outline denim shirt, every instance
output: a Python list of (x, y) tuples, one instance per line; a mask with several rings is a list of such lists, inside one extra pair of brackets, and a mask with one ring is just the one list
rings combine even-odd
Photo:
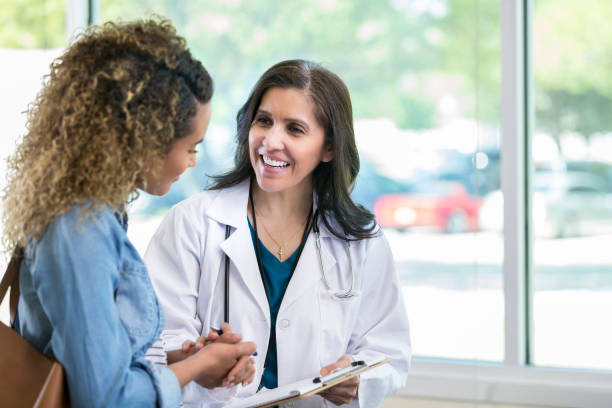
[(28, 242), (20, 271), (20, 295), (15, 329), (40, 351), (60, 362), (65, 369), (72, 406), (101, 407), (122, 406), (171, 407), (180, 406), (181, 394), (177, 378), (168, 368), (155, 365), (145, 358), (145, 352), (159, 336), (164, 326), (164, 317), (143, 262), (126, 235), (126, 224), (117, 213), (108, 210), (84, 217), (77, 205), (69, 212), (61, 215), (49, 224), (41, 238)]

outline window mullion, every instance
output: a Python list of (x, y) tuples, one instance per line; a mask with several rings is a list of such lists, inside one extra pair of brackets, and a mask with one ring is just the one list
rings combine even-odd
[(98, 24), (100, 21), (100, 14), (101, 0), (66, 0), (66, 28), (67, 44), (70, 44), (78, 33), (90, 24)]
[(524, 43), (526, 22), (525, 13), (527, 0), (501, 0), (501, 18), (502, 58), (502, 90), (501, 113), (502, 138), (501, 169), (501, 182), (504, 200), (504, 263), (503, 268), (504, 280), (505, 316), (505, 366), (523, 366), (527, 361), (528, 322), (526, 317), (527, 281), (526, 277), (527, 253), (525, 220), (527, 213), (525, 204), (527, 196), (525, 187), (526, 173), (525, 147), (526, 143), (526, 91), (525, 86), (526, 72)]

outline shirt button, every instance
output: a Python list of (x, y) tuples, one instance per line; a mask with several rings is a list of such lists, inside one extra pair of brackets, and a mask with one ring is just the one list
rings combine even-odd
[(279, 325), (281, 329), (285, 329), (289, 327), (290, 325), (290, 321), (287, 319), (282, 319), (279, 323)]

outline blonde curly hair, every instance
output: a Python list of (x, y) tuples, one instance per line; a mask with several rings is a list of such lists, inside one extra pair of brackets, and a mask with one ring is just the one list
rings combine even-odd
[(138, 187), (146, 187), (144, 174), (149, 169), (159, 168), (174, 141), (189, 134), (198, 103), (209, 103), (213, 90), (212, 79), (200, 62), (193, 58), (186, 45), (169, 21), (158, 16), (146, 20), (126, 23), (108, 23), (88, 28), (52, 65), (44, 85), (28, 112), (27, 131), (7, 166), (7, 183), (3, 196), (4, 245), (9, 251), (18, 246), (25, 246), (29, 237), (40, 237), (50, 221), (79, 204), (83, 204), (84, 216), (90, 216), (103, 206), (122, 210), (127, 202), (136, 196)]

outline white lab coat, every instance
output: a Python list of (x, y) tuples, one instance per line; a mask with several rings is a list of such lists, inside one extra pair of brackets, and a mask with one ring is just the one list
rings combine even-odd
[[(179, 349), (183, 341), (207, 334), (210, 327), (218, 327), (223, 320), (225, 254), (230, 258), (230, 303), (229, 322), (235, 332), (243, 333), (243, 340), (256, 342), (259, 355), (255, 358), (256, 376), (248, 387), (234, 386), (233, 394), (248, 396), (256, 392), (261, 379), (270, 331), (270, 311), (257, 263), (247, 219), (248, 181), (223, 190), (202, 192), (178, 204), (168, 213), (150, 243), (144, 258), (166, 317), (166, 324), (163, 336), (168, 350)], [(362, 374), (357, 399), (352, 401), (350, 407), (374, 407), (404, 385), (411, 358), (409, 328), (404, 304), (390, 249), (382, 233), (377, 237), (351, 243), (352, 264), (355, 272), (355, 287), (361, 295), (345, 300), (339, 300), (327, 294), (322, 280), (314, 234), (310, 233), (279, 310), (276, 329), (279, 385), (318, 375), (321, 367), (333, 363), (344, 354), (351, 354), (356, 360), (383, 355), (392, 363)], [(345, 241), (334, 236), (319, 222), (323, 267), (331, 288), (337, 290), (350, 288), (351, 280)], [(229, 398), (233, 392), (220, 389), (209, 391), (193, 383), (184, 388), (183, 398), (185, 405), (206, 406), (223, 406), (218, 401)], [(334, 405), (316, 396), (293, 403), (293, 407), (322, 407)], [(225, 225), (231, 225), (231, 236), (225, 239)]]

